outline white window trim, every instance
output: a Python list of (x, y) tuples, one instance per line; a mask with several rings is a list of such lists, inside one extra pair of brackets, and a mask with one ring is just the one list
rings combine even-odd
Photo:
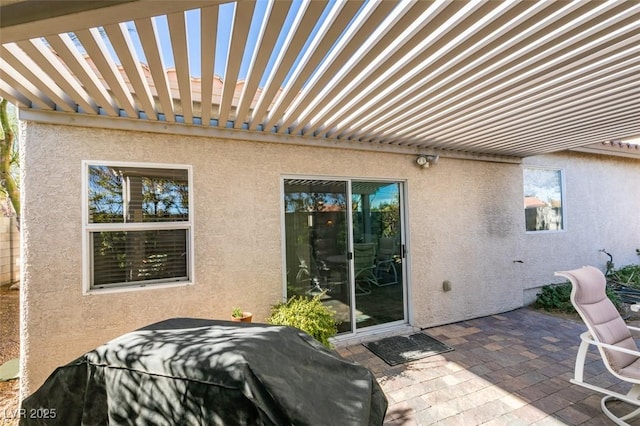
[[(195, 281), (194, 236), (193, 170), (191, 165), (180, 164), (90, 160), (82, 160), (82, 167), (82, 281), (83, 295), (127, 292), (193, 285)], [(126, 229), (133, 230), (158, 229), (187, 229), (188, 279), (184, 281), (172, 282), (132, 284), (125, 286), (101, 288), (91, 288), (92, 249), (90, 244), (91, 232), (102, 230), (117, 230), (123, 228), (118, 224), (89, 224), (89, 193), (88, 189), (89, 179), (89, 166), (112, 166), (146, 168), (187, 169), (189, 190), (188, 194), (189, 212), (189, 219), (179, 224), (153, 223), (143, 223), (129, 224)]]
[(562, 222), (562, 229), (556, 230), (537, 230), (527, 231), (525, 222), (525, 234), (530, 235), (535, 235), (556, 234), (566, 232), (568, 227), (566, 209), (566, 193), (565, 170), (564, 168), (560, 167), (537, 165), (532, 165), (524, 164), (522, 168), (522, 173), (523, 183), (522, 187), (523, 193), (522, 199), (524, 199), (525, 194), (524, 187), (524, 173), (525, 169), (535, 169), (556, 171), (560, 171), (560, 193), (562, 205), (562, 214), (561, 218)]

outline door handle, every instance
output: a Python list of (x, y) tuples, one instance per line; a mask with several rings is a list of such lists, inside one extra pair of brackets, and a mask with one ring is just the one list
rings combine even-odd
[(403, 243), (402, 245), (402, 257), (403, 259), (406, 258), (406, 247)]
[(347, 254), (347, 258), (348, 260), (352, 260), (353, 258), (353, 254), (352, 252), (348, 252)]

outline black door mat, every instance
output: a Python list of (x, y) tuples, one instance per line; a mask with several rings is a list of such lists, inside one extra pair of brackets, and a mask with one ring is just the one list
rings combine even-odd
[(391, 366), (400, 364), (446, 352), (453, 351), (454, 349), (431, 337), (423, 333), (417, 333), (407, 336), (395, 336), (372, 342), (363, 343), (364, 346)]

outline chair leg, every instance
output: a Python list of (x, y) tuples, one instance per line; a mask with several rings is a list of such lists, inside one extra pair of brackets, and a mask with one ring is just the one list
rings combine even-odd
[(581, 384), (584, 380), (584, 369), (586, 361), (586, 357), (590, 345), (589, 341), (585, 338), (581, 338), (581, 342), (576, 358), (574, 374), (574, 379)]
[(310, 279), (310, 284), (314, 284), (307, 290), (306, 294), (313, 296), (319, 295), (327, 291), (321, 287), (319, 279), (315, 278), (311, 280)]
[[(396, 284), (398, 283), (398, 276), (396, 267), (393, 262), (393, 260), (386, 260), (379, 262), (376, 266), (376, 280), (373, 284), (379, 287), (381, 287)], [(386, 272), (392, 271), (394, 276), (394, 281), (386, 283), (380, 283), (378, 279), (380, 274), (379, 274), (382, 265), (385, 265), (387, 269)]]
[[(371, 294), (371, 285), (376, 283), (377, 279), (372, 269), (374, 268), (365, 268), (361, 269), (355, 273), (355, 291), (356, 296), (368, 295)], [(366, 283), (369, 288), (364, 288), (361, 283)]]
[(640, 414), (640, 408), (639, 408), (624, 416), (619, 419), (624, 420), (628, 420), (634, 418)]
[(371, 290), (366, 289), (361, 286), (360, 284), (356, 284), (356, 296), (360, 296), (367, 295), (371, 294)]
[[(601, 400), (601, 408), (604, 414), (616, 424), (621, 426), (628, 425), (626, 421), (634, 418), (640, 415), (640, 407), (639, 407), (627, 414), (619, 417), (612, 413), (607, 406), (608, 402), (612, 401), (621, 400), (611, 395), (605, 395)], [(633, 385), (632, 389), (625, 395), (629, 398), (634, 400), (638, 400), (638, 404), (640, 404), (640, 385)]]

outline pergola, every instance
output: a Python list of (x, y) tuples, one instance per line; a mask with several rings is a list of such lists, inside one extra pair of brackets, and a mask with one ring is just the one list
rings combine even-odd
[(336, 1), (240, 0), (148, 1), (1, 1), (0, 95), (19, 105), (23, 119), (89, 126), (109, 126), (146, 131), (186, 131), (199, 135), (399, 152), (433, 153), (508, 161), (532, 155), (576, 148), (638, 151), (637, 145), (618, 144), (626, 138), (640, 135), (640, 2), (632, 0), (598, 1)]

